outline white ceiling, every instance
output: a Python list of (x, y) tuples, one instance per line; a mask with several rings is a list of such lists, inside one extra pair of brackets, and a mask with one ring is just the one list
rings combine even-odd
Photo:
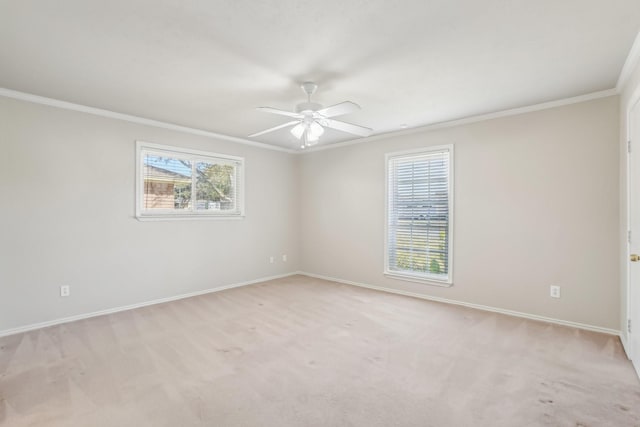
[[(364, 0), (201, 0), (189, 1), (147, 0), (5, 0), (0, 2), (0, 87), (243, 138), (252, 133), (286, 122), (287, 118), (256, 111), (254, 107), (267, 106), (290, 110), (305, 98), (297, 84), (310, 79), (320, 84), (314, 100), (328, 106), (348, 99), (361, 105), (362, 110), (339, 119), (373, 128), (375, 134), (398, 130), (402, 124), (414, 127), (590, 93), (614, 87), (640, 25), (640, 0), (424, 0), (416, 1)], [(260, 137), (255, 140), (294, 149), (298, 145), (286, 129)], [(327, 132), (320, 141), (324, 144), (352, 139), (347, 133)]]

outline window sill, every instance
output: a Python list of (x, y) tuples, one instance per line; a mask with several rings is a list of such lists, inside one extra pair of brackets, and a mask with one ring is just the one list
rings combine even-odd
[(221, 215), (137, 215), (135, 218), (139, 221), (163, 221), (186, 220), (242, 220), (246, 217), (243, 215), (227, 215), (229, 216)]
[(418, 277), (411, 275), (407, 275), (393, 272), (385, 271), (384, 275), (391, 278), (399, 280), (412, 282), (424, 284), (432, 286), (444, 287), (448, 288), (453, 286), (453, 282), (446, 280), (441, 280), (426, 278)]

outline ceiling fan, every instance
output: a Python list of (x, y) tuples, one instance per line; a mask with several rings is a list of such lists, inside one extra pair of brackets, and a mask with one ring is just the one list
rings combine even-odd
[(369, 136), (373, 129), (333, 119), (334, 117), (350, 113), (359, 110), (360, 106), (350, 101), (347, 101), (331, 106), (325, 108), (320, 104), (311, 101), (311, 97), (315, 92), (317, 88), (317, 84), (310, 82), (305, 82), (301, 84), (301, 88), (307, 95), (307, 102), (302, 102), (296, 106), (296, 111), (292, 112), (269, 107), (258, 107), (258, 110), (294, 118), (295, 120), (253, 134), (248, 137), (255, 137), (281, 129), (288, 127), (293, 126), (290, 131), (297, 139), (302, 140), (301, 149), (314, 145), (319, 141), (319, 137), (324, 133), (325, 128), (329, 128), (363, 137)]

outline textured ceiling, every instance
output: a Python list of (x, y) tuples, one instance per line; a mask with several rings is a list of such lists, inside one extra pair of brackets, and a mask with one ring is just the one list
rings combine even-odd
[[(305, 99), (297, 84), (308, 79), (320, 84), (314, 100), (326, 106), (350, 99), (363, 109), (340, 119), (373, 128), (375, 134), (398, 130), (402, 124), (414, 127), (580, 95), (614, 87), (640, 25), (640, 2), (636, 0), (537, 0), (434, 0), (428, 1), (336, 0), (310, 1), (302, 0), (220, 1), (98, 0), (0, 1), (0, 87), (244, 138), (251, 133), (289, 121), (285, 118), (256, 111), (254, 107), (267, 106), (290, 110)], [(298, 145), (286, 129), (255, 140), (294, 149)], [(327, 132), (320, 141), (324, 144), (352, 139), (347, 133)]]

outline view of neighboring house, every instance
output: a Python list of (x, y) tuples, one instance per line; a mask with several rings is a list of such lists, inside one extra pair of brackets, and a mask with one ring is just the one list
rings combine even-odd
[(183, 209), (189, 206), (192, 181), (191, 176), (191, 167), (177, 159), (154, 156), (146, 156), (144, 159), (144, 205), (145, 209)]
[(144, 205), (146, 209), (174, 209), (188, 206), (189, 199), (184, 201), (179, 195), (181, 190), (190, 191), (191, 181), (191, 177), (156, 166), (145, 164), (144, 169)]
[[(235, 171), (233, 166), (214, 164), (200, 161), (196, 162), (170, 157), (165, 157), (154, 155), (146, 155), (143, 162), (144, 194), (144, 209), (190, 210), (231, 210), (236, 208), (233, 198), (235, 196), (234, 181)], [(192, 198), (192, 188), (195, 184), (196, 195), (195, 206)], [(192, 164), (195, 164), (194, 170), (196, 179), (192, 177)]]

